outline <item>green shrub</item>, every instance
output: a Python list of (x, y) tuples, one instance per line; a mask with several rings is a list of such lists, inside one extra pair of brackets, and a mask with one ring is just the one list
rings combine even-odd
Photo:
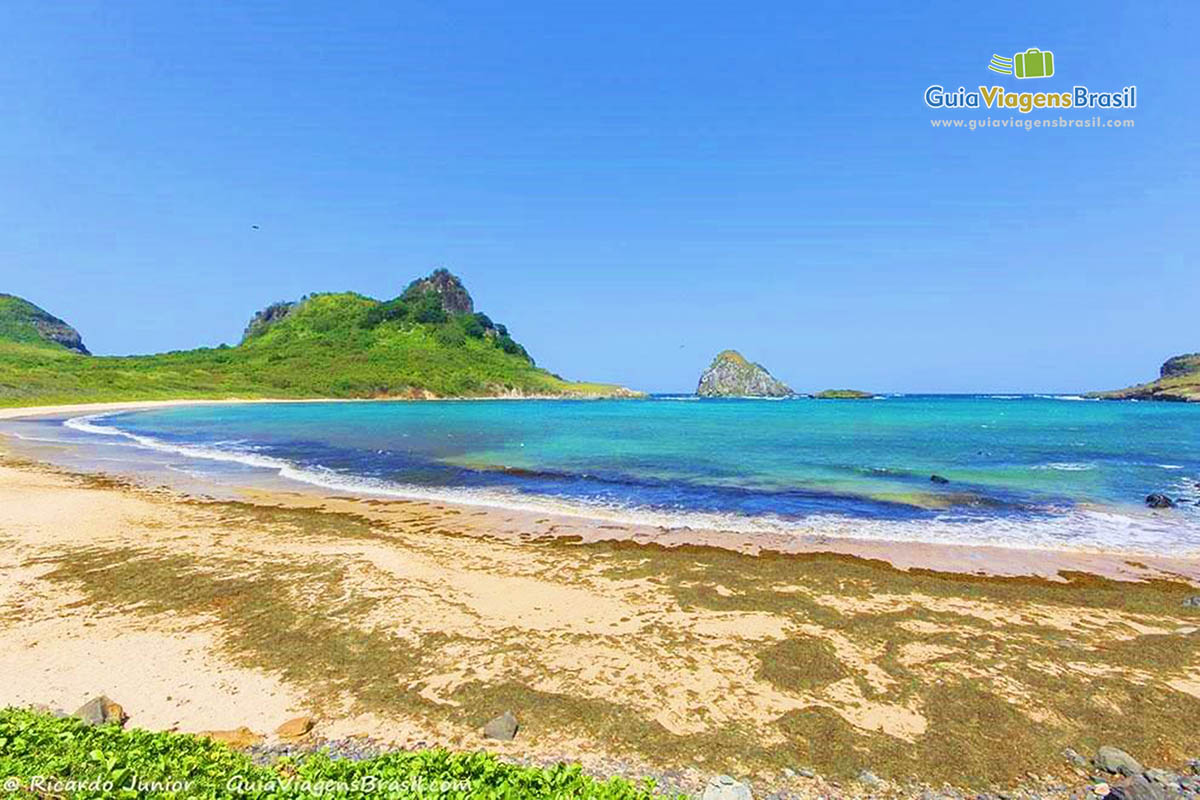
[(462, 315), (456, 318), (457, 323), (465, 335), (478, 339), (482, 339), (486, 333), (486, 328), (482, 322), (477, 318), (481, 315), (476, 314), (474, 315)]
[(436, 292), (431, 290), (421, 293), (417, 293), (410, 296), (406, 293), (404, 300), (411, 310), (411, 318), (414, 322), (426, 324), (440, 324), (447, 321), (448, 316), (442, 306), (441, 296)]
[(453, 323), (449, 323), (437, 327), (435, 331), (435, 337), (439, 344), (449, 347), (455, 347), (462, 346), (466, 342), (467, 335), (461, 326)]
[(547, 768), (524, 767), (506, 763), (487, 753), (453, 753), (443, 750), (390, 753), (362, 761), (334, 759), (323, 753), (284, 758), (269, 767), (257, 766), (246, 756), (208, 739), (182, 734), (124, 730), (114, 725), (90, 726), (72, 718), (60, 719), (27, 710), (0, 709), (0, 778), (15, 783), (5, 783), (6, 796), (95, 798), (106, 797), (250, 798), (258, 800), (320, 796), (333, 798), (404, 797), (525, 799), (578, 798), (585, 800), (648, 800), (656, 796), (649, 781), (639, 786), (618, 778), (602, 782), (584, 775), (579, 767), (560, 764)]

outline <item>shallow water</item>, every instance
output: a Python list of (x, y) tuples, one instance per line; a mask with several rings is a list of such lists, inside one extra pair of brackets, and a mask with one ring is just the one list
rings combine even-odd
[[(669, 397), (613, 401), (458, 401), (411, 403), (301, 403), (178, 407), (71, 419), (9, 422), (4, 429), (32, 439), (59, 439), (87, 445), (93, 458), (136, 459), (200, 478), (245, 482), (269, 475), (355, 493), (435, 498), (550, 510), (570, 509), (662, 524), (758, 531), (798, 530), (865, 537), (1036, 546), (1099, 547), (1182, 554), (1200, 551), (1200, 407), (1171, 404), (1085, 401), (1078, 398), (991, 396), (896, 396), (864, 401), (701, 400)], [(1149, 492), (1163, 492), (1181, 501), (1177, 509), (1151, 514), (1142, 503)], [(933, 473), (950, 479), (945, 485), (930, 482)]]

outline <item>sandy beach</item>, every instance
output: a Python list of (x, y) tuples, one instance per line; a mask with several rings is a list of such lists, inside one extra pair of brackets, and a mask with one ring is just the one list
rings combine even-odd
[[(238, 502), (208, 501), (164, 489), (41, 466), (0, 440), (0, 558), (5, 576), (0, 602), (0, 704), (42, 704), (69, 710), (101, 692), (122, 703), (135, 726), (196, 732), (246, 727), (269, 737), (279, 722), (300, 715), (313, 717), (315, 738), (365, 736), (390, 745), (493, 749), (514, 757), (575, 759), (602, 773), (669, 775), (686, 787), (717, 771), (751, 776), (759, 785), (818, 790), (867, 769), (898, 786), (916, 781), (970, 786), (1079, 780), (1060, 753), (1115, 743), (1149, 763), (1177, 765), (1200, 748), (1200, 611), (1183, 605), (1200, 583), (1196, 560), (838, 540), (770, 542), (686, 529), (646, 529), (452, 504), (247, 490)], [(509, 709), (523, 726), (515, 743), (483, 739), (481, 725)], [(115, 410), (109, 406), (0, 411), (0, 416)]]

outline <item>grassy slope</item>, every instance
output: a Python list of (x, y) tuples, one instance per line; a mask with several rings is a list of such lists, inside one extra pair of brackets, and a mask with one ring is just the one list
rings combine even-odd
[(84, 357), (52, 343), (0, 334), (0, 406), (179, 398), (275, 398), (417, 396), (426, 391), (441, 396), (495, 395), (508, 393), (595, 396), (618, 393), (618, 386), (567, 382), (496, 346), (490, 339), (458, 335), (457, 328), (391, 321), (369, 327), (365, 316), (379, 301), (350, 293), (314, 296), (282, 321), (238, 347), (182, 351), (150, 356)]
[(0, 294), (0, 340), (20, 343), (40, 348), (48, 348), (66, 350), (60, 345), (43, 339), (34, 326), (33, 322), (41, 310), (32, 304), (20, 298), (5, 294)]

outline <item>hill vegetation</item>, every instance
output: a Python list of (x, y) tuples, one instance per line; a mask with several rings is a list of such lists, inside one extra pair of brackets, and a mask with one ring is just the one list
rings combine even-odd
[(570, 382), (537, 367), (523, 346), (514, 340), (505, 326), (462, 306), (474, 307), (460, 281), (443, 270), (413, 283), (399, 297), (383, 302), (354, 293), (315, 294), (293, 303), (276, 303), (253, 317), (241, 344), (141, 356), (95, 357), (73, 347), (50, 322), (39, 328), (29, 315), (73, 329), (30, 303), (10, 296), (0, 296), (0, 406), (179, 398), (405, 398), (488, 396), (613, 396), (633, 393), (613, 385)]
[(1090, 396), (1106, 399), (1130, 399), (1187, 402), (1200, 402), (1200, 352), (1172, 357), (1161, 366), (1159, 380), (1114, 391), (1094, 393)]

